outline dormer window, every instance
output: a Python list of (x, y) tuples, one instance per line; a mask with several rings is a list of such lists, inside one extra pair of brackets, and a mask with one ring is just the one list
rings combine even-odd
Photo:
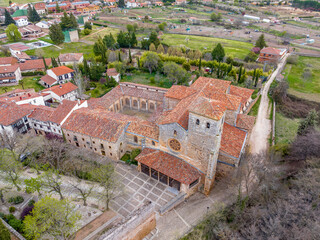
[(210, 127), (210, 123), (208, 122), (207, 121), (207, 125), (206, 125), (209, 130)]
[(200, 124), (200, 120), (198, 118), (196, 121), (196, 125), (199, 125)]

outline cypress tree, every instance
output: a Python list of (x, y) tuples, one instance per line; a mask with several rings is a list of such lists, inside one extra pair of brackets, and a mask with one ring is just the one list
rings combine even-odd
[(61, 10), (59, 6), (58, 2), (56, 2), (56, 13), (60, 13), (61, 11)]
[(6, 8), (5, 11), (5, 24), (6, 26), (12, 24), (16, 24), (16, 23), (13, 18), (12, 18), (10, 14), (7, 10)]
[(33, 11), (30, 4), (28, 4), (27, 15), (29, 23), (30, 22), (34, 22)]
[(242, 71), (242, 65), (241, 65), (239, 70), (238, 79), (239, 84), (240, 82)]
[(219, 42), (215, 48), (214, 48), (212, 52), (212, 56), (213, 60), (217, 60), (219, 62), (223, 61), (224, 56), (225, 58), (225, 53), (224, 49), (220, 43)]
[(59, 57), (58, 60), (58, 65), (61, 66), (61, 63)]
[(84, 65), (84, 75), (87, 76), (89, 75), (90, 70), (86, 59), (85, 58), (83, 63)]
[(265, 41), (264, 34), (261, 34), (257, 41), (256, 42), (255, 47), (260, 47), (258, 48), (263, 49), (265, 47), (267, 47), (267, 45)]
[(65, 38), (60, 25), (58, 24), (54, 24), (50, 26), (49, 30), (49, 34), (50, 38), (55, 44), (59, 44), (63, 43)]
[(41, 18), (35, 8), (33, 6), (33, 18), (34, 22), (38, 22), (42, 19)]
[(199, 63), (199, 71), (201, 71), (202, 65), (201, 59), (202, 60), (200, 56)]
[(44, 57), (42, 57), (43, 59), (43, 61), (45, 69), (46, 71), (48, 68), (48, 66), (47, 65)]
[(129, 49), (129, 62), (132, 63), (132, 59), (130, 47)]
[(119, 62), (122, 62), (121, 55), (120, 51), (119, 50), (118, 57)]
[(54, 67), (58, 67), (58, 64), (55, 58), (51, 57), (52, 63), (53, 68)]

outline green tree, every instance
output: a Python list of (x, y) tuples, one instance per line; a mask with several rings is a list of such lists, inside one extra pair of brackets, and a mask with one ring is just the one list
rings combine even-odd
[(90, 74), (90, 69), (88, 65), (87, 59), (85, 58), (84, 57), (83, 63), (84, 69), (83, 67), (84, 72), (82, 73), (86, 76), (89, 76)]
[(149, 47), (149, 51), (156, 52), (156, 48), (154, 44), (152, 42)]
[(128, 32), (133, 32), (134, 30), (134, 29), (133, 25), (129, 24), (126, 26)]
[(30, 4), (28, 4), (27, 13), (28, 21), (30, 22), (34, 22), (33, 13), (33, 12), (32, 8)]
[(187, 61), (183, 63), (182, 66), (186, 71), (190, 71), (191, 70), (191, 66), (189, 62), (187, 62)]
[(130, 38), (130, 47), (132, 47), (136, 46), (138, 42), (136, 36), (135, 32), (132, 32)]
[(51, 62), (53, 67), (58, 67), (58, 64), (55, 58), (53, 57), (51, 57)]
[(211, 21), (218, 22), (220, 21), (222, 17), (221, 13), (215, 14), (217, 13), (212, 13), (210, 17)]
[(88, 29), (92, 30), (92, 26), (90, 22), (85, 22), (84, 27), (84, 29)]
[(132, 62), (131, 49), (129, 47), (129, 63), (133, 63)]
[(116, 42), (112, 34), (110, 33), (109, 35), (105, 35), (103, 39), (103, 41), (105, 45), (108, 49), (110, 49), (114, 50), (116, 48), (115, 45)]
[(118, 43), (120, 47), (124, 48), (129, 47), (130, 41), (130, 37), (128, 36), (129, 34), (122, 31), (121, 30), (117, 36), (117, 43)]
[(212, 56), (213, 60), (217, 60), (219, 62), (223, 61), (224, 56), (225, 58), (225, 53), (224, 49), (220, 43), (219, 42), (215, 48), (214, 48), (212, 52)]
[(63, 43), (65, 39), (65, 38), (60, 25), (58, 24), (54, 24), (49, 27), (49, 34), (50, 38), (54, 43), (58, 45)]
[(22, 168), (22, 164), (17, 160), (16, 159), (15, 153), (7, 151), (3, 150), (5, 149), (0, 149), (0, 170), (3, 174), (3, 178), (17, 188), (17, 192), (21, 190), (20, 183), (20, 175)]
[(61, 9), (57, 1), (56, 4), (56, 9), (55, 7), (56, 13), (60, 13), (61, 11)]
[(11, 236), (9, 231), (5, 226), (2, 221), (4, 220), (0, 219), (0, 240), (11, 240)]
[(11, 24), (15, 24), (15, 21), (10, 14), (6, 8), (5, 11), (5, 23), (3, 23), (7, 26)]
[(108, 211), (109, 207), (109, 203), (110, 201), (114, 196), (119, 187), (119, 183), (118, 180), (116, 172), (115, 174), (115, 169), (113, 164), (112, 163), (108, 163), (106, 164), (101, 166), (95, 169), (91, 172), (91, 174), (94, 180), (99, 183), (99, 185), (103, 188), (103, 192), (99, 192), (101, 200), (105, 201), (106, 208)]
[(162, 44), (159, 44), (158, 48), (157, 49), (157, 53), (162, 54), (166, 53), (165, 52), (164, 48)]
[(95, 81), (99, 81), (101, 78), (104, 71), (105, 73), (105, 65), (101, 63), (92, 62), (90, 66), (90, 76), (89, 74), (90, 80)]
[(160, 41), (158, 37), (158, 34), (154, 31), (152, 32), (151, 33), (149, 37), (149, 46), (152, 42), (154, 44), (156, 48), (157, 48), (160, 43)]
[(34, 207), (31, 214), (26, 216), (23, 222), (24, 224), (24, 231), (28, 239), (41, 239), (44, 235), (48, 235), (55, 239), (70, 239), (78, 222), (81, 218), (81, 215), (69, 201), (65, 200), (60, 201), (48, 196), (46, 196), (35, 203)]
[(95, 43), (93, 47), (94, 54), (97, 56), (101, 56), (101, 59), (103, 63), (107, 63), (107, 50), (106, 46), (103, 41), (103, 40), (100, 35)]
[(164, 64), (163, 71), (172, 82), (174, 84), (182, 84), (186, 83), (187, 79), (188, 79), (188, 75), (185, 69), (184, 69), (175, 63), (173, 62), (168, 62)]
[(71, 13), (69, 17), (70, 19), (71, 28), (74, 29), (78, 29), (79, 27), (78, 23), (74, 15)]
[(62, 188), (61, 187), (62, 183), (60, 173), (59, 175), (58, 171), (53, 170), (49, 170), (45, 172), (44, 172), (42, 176), (41, 175), (40, 180), (42, 184), (42, 186), (48, 189), (48, 193), (52, 193), (53, 192), (57, 193), (60, 197), (60, 201), (64, 199), (62, 192)]
[(148, 68), (150, 74), (155, 70), (158, 68), (158, 64), (159, 64), (160, 60), (159, 56), (156, 53), (152, 52), (147, 52), (143, 57), (143, 66), (146, 68)]
[(48, 67), (46, 63), (46, 61), (44, 57), (42, 57), (45, 69), (46, 71), (48, 68)]
[(242, 67), (243, 69), (242, 64), (239, 69), (238, 77), (238, 81), (240, 84), (242, 73)]
[(40, 178), (28, 178), (30, 179), (25, 179), (24, 181), (26, 188), (26, 192), (28, 193), (32, 193), (37, 192), (39, 197), (43, 196), (42, 195), (41, 191), (43, 187), (42, 182)]
[(318, 124), (319, 126), (319, 115), (316, 110), (314, 110), (314, 109), (310, 111), (305, 119), (300, 122), (298, 129), (298, 135), (303, 135), (307, 134), (310, 130), (314, 129)]
[(126, 68), (124, 64), (123, 63), (119, 61), (120, 62), (114, 62), (113, 64), (117, 72), (121, 74), (121, 75), (125, 73)]
[(119, 8), (124, 8), (125, 6), (125, 1), (123, 0), (119, 0), (118, 5)]
[(261, 34), (256, 42), (255, 47), (260, 47), (258, 48), (263, 49), (265, 47), (267, 47), (267, 45), (265, 41), (264, 34)]
[(8, 26), (5, 31), (8, 39), (9, 41), (13, 41), (15, 42), (21, 40), (21, 34), (18, 29), (16, 25), (12, 24), (8, 25)]
[(198, 66), (200, 72), (202, 68), (202, 60), (200, 56), (199, 63), (199, 65)]

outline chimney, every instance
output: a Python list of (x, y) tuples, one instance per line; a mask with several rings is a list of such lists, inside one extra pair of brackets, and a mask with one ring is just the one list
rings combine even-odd
[(22, 100), (22, 97), (20, 95), (20, 100)]
[(28, 93), (28, 96), (31, 97), (31, 95), (32, 94)]

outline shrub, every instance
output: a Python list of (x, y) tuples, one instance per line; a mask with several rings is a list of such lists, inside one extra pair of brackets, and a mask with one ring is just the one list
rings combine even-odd
[(127, 154), (124, 154), (121, 158), (122, 161), (127, 162), (129, 159), (130, 161), (130, 154), (126, 153)]
[(11, 203), (15, 204), (16, 205), (21, 203), (25, 200), (24, 199), (22, 196), (18, 196), (14, 197), (11, 197), (8, 202)]
[(9, 230), (8, 230), (2, 222), (1, 220), (0, 222), (0, 240), (10, 240), (11, 238)]
[(14, 213), (16, 209), (14, 206), (10, 206), (9, 208), (9, 212), (12, 213)]
[(31, 206), (29, 206), (25, 207), (21, 213), (20, 218), (21, 220), (25, 220), (23, 219), (28, 215), (30, 215), (34, 207), (33, 205)]
[(35, 202), (33, 199), (31, 199), (28, 204), (28, 206), (34, 206)]
[(298, 63), (298, 56), (296, 55), (292, 55), (287, 58), (287, 63), (292, 64), (294, 65)]
[(154, 77), (150, 77), (150, 83), (154, 84), (155, 82), (155, 78)]
[(83, 31), (84, 35), (89, 35), (91, 32), (91, 30), (89, 29), (84, 29)]
[(23, 230), (23, 225), (22, 221), (17, 219), (15, 217), (9, 221), (8, 220), (8, 224), (16, 230), (21, 233)]
[(41, 76), (45, 75), (45, 72), (41, 71), (36, 71), (32, 72), (25, 72), (20, 74), (23, 76), (30, 76), (43, 75)]

